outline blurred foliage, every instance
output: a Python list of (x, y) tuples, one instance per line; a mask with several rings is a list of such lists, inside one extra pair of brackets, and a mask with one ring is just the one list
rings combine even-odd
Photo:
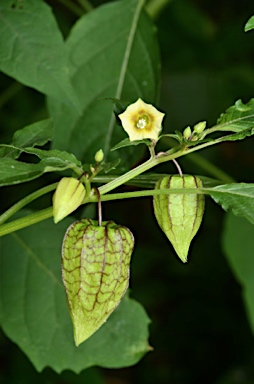
[[(24, 383), (75, 384), (84, 383), (131, 384), (135, 383), (206, 384), (249, 384), (254, 382), (254, 344), (241, 296), (241, 287), (235, 279), (227, 263), (221, 244), (221, 237), (225, 215), (215, 203), (207, 199), (204, 222), (191, 251), (189, 264), (181, 265), (151, 215), (151, 199), (104, 203), (104, 218), (124, 223), (137, 235), (137, 246), (131, 266), (131, 296), (143, 303), (152, 321), (150, 343), (154, 350), (135, 366), (121, 370), (89, 369), (78, 375), (68, 372), (58, 375), (47, 369), (39, 375), (21, 351), (1, 334), (0, 342), (1, 360), (0, 383), (20, 384)], [(170, 132), (206, 119), (209, 125), (214, 124), (218, 115), (240, 98), (246, 103), (253, 96), (254, 82), (254, 56), (253, 43), (254, 31), (244, 33), (244, 25), (253, 13), (253, 1), (220, 0), (220, 2), (195, 0), (171, 0), (157, 17), (156, 21), (161, 49), (162, 64), (161, 109), (167, 113), (165, 128)], [(47, 108), (42, 95), (15, 82), (7, 76), (0, 74), (1, 93), (0, 98), (0, 134), (3, 142), (8, 142), (17, 128), (47, 117)], [(253, 138), (241, 142), (224, 144), (200, 153), (239, 181), (253, 181)], [(77, 18), (63, 3), (51, 0), (47, 2), (52, 6), (65, 37)], [(38, 186), (42, 186), (42, 180), (22, 186), (14, 197), (11, 188), (2, 188), (1, 199), (5, 208)], [(194, 162), (192, 158), (187, 157), (180, 163), (186, 173), (206, 174), (200, 165), (202, 158)], [(157, 170), (163, 172), (175, 172), (173, 165), (165, 164)], [(48, 202), (47, 196), (38, 205), (45, 206)], [(108, 2), (93, 0), (93, 6)], [(55, 177), (47, 176), (50, 181)]]

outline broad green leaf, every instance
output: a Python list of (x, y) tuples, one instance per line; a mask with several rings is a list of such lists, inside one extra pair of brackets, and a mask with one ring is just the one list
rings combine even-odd
[(243, 218), (237, 217), (229, 213), (226, 217), (225, 226), (223, 236), (223, 247), (225, 251), (225, 254), (234, 274), (242, 286), (242, 293), (252, 331), (254, 334), (254, 299), (253, 301), (254, 293), (254, 260), (253, 256), (254, 246), (254, 226), (249, 222)]
[(22, 83), (58, 100), (67, 104), (79, 111), (80, 111), (79, 102), (75, 94), (69, 78), (69, 71), (63, 38), (50, 8), (44, 1), (32, 0), (26, 0), (22, 1), (16, 0), (1, 0), (0, 5), (0, 70)]
[[(159, 59), (158, 48), (154, 26), (148, 17), (142, 10), (143, 0), (124, 0), (106, 4), (83, 16), (74, 26), (66, 43), (69, 55), (72, 82), (83, 105), (81, 118), (67, 107), (49, 99), (49, 107), (56, 124), (55, 137), (53, 143), (54, 148), (63, 149), (73, 153), (84, 162), (91, 162), (95, 153), (101, 148), (105, 156), (105, 161), (114, 159), (116, 155), (109, 152), (110, 148), (126, 137), (124, 130), (115, 124), (115, 119), (111, 102), (103, 99), (108, 98), (113, 98), (131, 102), (136, 101), (139, 97), (150, 103), (156, 102), (159, 88)], [(131, 147), (121, 153), (122, 162), (131, 165), (142, 153)]]
[(251, 30), (254, 29), (254, 16), (252, 16), (247, 22), (244, 29), (245, 31), (246, 32)]
[[(53, 139), (53, 123), (52, 119), (46, 119), (34, 123), (19, 130), (14, 133), (13, 139), (11, 144), (15, 147), (25, 148), (26, 147), (42, 146)], [(0, 148), (0, 156), (3, 157), (3, 156), (15, 158), (19, 157), (20, 150), (14, 148), (8, 147)]]
[(126, 296), (104, 325), (89, 339), (77, 348), (74, 343), (71, 320), (68, 312), (66, 298), (61, 278), (61, 245), (66, 229), (71, 223), (71, 218), (67, 218), (56, 226), (51, 219), (0, 239), (1, 248), (0, 257), (0, 321), (3, 329), (7, 336), (21, 348), (39, 371), (48, 365), (58, 372), (68, 369), (78, 372), (94, 365), (110, 368), (124, 367), (135, 364), (148, 350), (147, 340), (149, 319), (140, 304)]
[(254, 224), (254, 183), (231, 183), (233, 184), (228, 184), (217, 186), (211, 189), (206, 190), (215, 201), (217, 203), (221, 205), (224, 210), (228, 210), (232, 211), (235, 215), (244, 217)]
[(75, 156), (64, 151), (53, 150), (47, 151), (34, 148), (27, 148), (23, 149), (19, 148), (13, 146), (13, 149), (21, 151), (38, 156), (42, 160), (38, 163), (27, 163), (23, 162), (7, 157), (2, 158), (0, 162), (0, 186), (17, 184), (29, 181), (39, 177), (44, 173), (48, 172), (61, 171), (68, 169), (73, 169), (77, 167), (81, 167), (81, 163), (75, 158)]

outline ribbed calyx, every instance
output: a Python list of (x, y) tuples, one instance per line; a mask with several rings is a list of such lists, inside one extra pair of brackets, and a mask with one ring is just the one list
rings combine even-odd
[[(183, 262), (187, 262), (187, 258), (190, 244), (193, 238), (196, 234), (201, 224), (204, 211), (205, 198), (203, 194), (187, 193), (181, 193), (171, 193), (167, 195), (163, 194), (154, 196), (154, 211), (158, 224), (173, 246), (178, 256)], [(177, 175), (162, 177), (156, 184), (155, 189), (169, 189), (173, 191), (173, 189), (202, 188), (202, 182), (198, 177), (189, 175), (181, 176)]]
[(58, 184), (55, 192), (53, 196), (53, 214), (54, 222), (57, 223), (74, 211), (81, 205), (86, 195), (86, 191), (84, 185), (77, 179), (69, 177), (63, 177)]
[(62, 276), (74, 329), (74, 338), (77, 346), (88, 338), (103, 324), (118, 305), (124, 295), (129, 284), (129, 268), (131, 256), (134, 246), (134, 239), (132, 233), (128, 228), (116, 224), (112, 221), (103, 222), (100, 227), (97, 221), (87, 219), (83, 219), (75, 222), (68, 228), (63, 242), (62, 253)]

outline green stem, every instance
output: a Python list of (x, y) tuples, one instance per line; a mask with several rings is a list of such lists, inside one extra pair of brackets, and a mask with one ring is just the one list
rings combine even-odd
[(209, 141), (199, 145), (192, 147), (188, 148), (188, 149), (185, 154), (186, 155), (199, 150), (202, 149), (203, 149), (212, 145), (219, 144), (221, 141), (222, 143), (221, 138), (217, 138), (219, 139), (214, 139), (213, 141)]
[[(129, 63), (131, 53), (138, 24), (141, 12), (144, 5), (144, 0), (137, 0), (137, 3), (134, 15), (132, 21), (131, 29), (130, 29), (127, 41), (124, 55), (118, 80), (118, 83), (115, 95), (114, 97), (117, 99), (121, 99), (123, 87), (124, 83), (126, 79), (126, 74)], [(104, 154), (104, 159), (106, 162), (107, 155), (110, 149), (111, 141), (113, 134), (113, 130), (115, 126), (115, 117), (112, 112), (110, 121), (107, 135), (105, 139), (103, 150)]]
[[(101, 201), (110, 201), (122, 199), (133, 198), (145, 197), (157, 195), (168, 194), (181, 194), (179, 193), (187, 194), (205, 194), (210, 189), (200, 188), (182, 188), (180, 189), (176, 189), (146, 190), (140, 191), (110, 194), (101, 197)], [(9, 223), (0, 226), (0, 237), (11, 233), (37, 223), (41, 221), (45, 220), (53, 216), (53, 209), (54, 208), (50, 207), (13, 221)], [(95, 193), (94, 195), (86, 199), (83, 203), (94, 202), (98, 202), (99, 198)]]
[(145, 6), (147, 12), (152, 19), (156, 19), (161, 12), (162, 12), (164, 8), (171, 0), (150, 0), (146, 6), (146, 8)]
[(12, 216), (25, 206), (29, 204), (31, 202), (49, 192), (53, 191), (56, 187), (58, 183), (54, 183), (54, 184), (49, 185), (38, 190), (34, 192), (22, 199), (11, 207), (0, 216), (0, 225), (4, 223), (6, 221)]
[(124, 184), (135, 177), (161, 163), (169, 161), (179, 157), (184, 154), (182, 149), (179, 150), (175, 152), (171, 153), (169, 152), (171, 151), (166, 152), (166, 154), (158, 157), (150, 158), (149, 160), (130, 171), (118, 177), (117, 179), (113, 180), (106, 184), (98, 188), (100, 192), (101, 195), (105, 194), (118, 187)]
[(17, 82), (13, 82), (10, 86), (5, 89), (0, 95), (0, 108), (1, 108), (14, 96), (20, 91), (21, 91), (24, 86), (21, 84)]
[(32, 214), (13, 221), (4, 225), (0, 226), (0, 236), (3, 236), (9, 234), (13, 232), (29, 226), (37, 223), (52, 217), (53, 213), (53, 211), (52, 207), (50, 207), (43, 210), (36, 212)]
[(84, 11), (78, 6), (71, 1), (69, 0), (57, 0), (61, 3), (74, 13), (74, 14), (78, 16), (82, 16), (84, 13)]
[[(120, 198), (128, 198), (133, 197), (150, 196), (154, 194), (154, 191), (143, 191), (129, 192), (128, 195), (121, 194), (121, 197), (117, 194), (113, 194), (107, 197), (101, 196), (126, 183), (130, 180), (144, 172), (161, 163), (169, 161), (198, 150), (220, 142), (219, 139), (210, 142), (204, 143), (191, 148), (190, 149), (181, 147), (174, 148), (159, 156), (151, 157), (149, 160), (123, 175), (98, 188), (102, 201), (113, 200)], [(46, 219), (52, 216), (52, 207), (45, 210), (37, 212), (33, 214), (4, 225), (0, 227), (0, 237), (6, 234), (36, 223)], [(31, 195), (21, 201), (9, 210), (13, 213), (20, 209), (21, 205), (23, 206), (27, 204), (31, 201)], [(43, 194), (55, 188), (57, 184), (52, 184), (52, 185), (44, 188)], [(84, 203), (96, 201), (94, 195), (85, 199)], [(40, 190), (33, 193), (32, 195), (36, 196)], [(10, 212), (6, 215), (10, 217)], [(194, 193), (198, 193), (196, 189)], [(6, 219), (5, 215), (4, 217), (4, 222)], [(177, 193), (176, 190), (173, 192)]]
[[(204, 188), (175, 188), (173, 189), (144, 190), (140, 191), (128, 192), (118, 193), (101, 196), (101, 201), (111, 201), (124, 199), (131, 198), (136, 198), (153, 196), (157, 195), (180, 194), (206, 194), (206, 189)], [(98, 201), (98, 200), (94, 195), (90, 200), (90, 202), (94, 202)]]
[[(230, 183), (235, 181), (232, 177), (220, 169), (211, 162), (202, 156), (198, 154), (190, 154), (190, 149), (188, 149), (188, 151), (183, 155), (189, 155), (188, 159), (190, 159), (193, 163), (197, 164), (200, 168), (210, 173), (210, 175), (218, 179), (227, 183)], [(168, 141), (170, 146), (174, 146), (175, 140), (171, 139), (169, 135), (165, 135), (163, 139), (168, 138)], [(196, 150), (201, 149), (200, 145), (196, 147), (193, 148), (197, 148), (192, 151)], [(214, 144), (216, 144), (219, 142), (213, 141), (210, 143)]]
[(205, 170), (211, 175), (217, 179), (223, 181), (227, 183), (231, 183), (235, 180), (229, 175), (218, 167), (202, 156), (199, 155), (199, 154), (193, 153), (189, 155), (188, 159), (199, 166), (200, 168)]
[(87, 0), (78, 0), (79, 3), (82, 7), (87, 13), (93, 10), (93, 7), (91, 3)]

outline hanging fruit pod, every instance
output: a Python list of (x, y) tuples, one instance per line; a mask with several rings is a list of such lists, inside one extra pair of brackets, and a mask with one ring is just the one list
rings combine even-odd
[(103, 324), (118, 305), (124, 295), (129, 284), (129, 268), (131, 256), (134, 246), (134, 238), (131, 232), (128, 228), (116, 224), (112, 221), (106, 221), (99, 225), (97, 221), (87, 219), (83, 219), (75, 222), (68, 228), (63, 242), (62, 253), (62, 277), (67, 297), (69, 309), (73, 324), (74, 330), (74, 338), (77, 346), (88, 338)]
[[(203, 194), (189, 193), (181, 193), (174, 193), (155, 195), (153, 200), (155, 216), (160, 227), (170, 241), (179, 257), (183, 262), (187, 262), (188, 253), (191, 241), (196, 234), (201, 224), (204, 211), (205, 198)], [(180, 175), (162, 177), (155, 185), (155, 189), (169, 189), (172, 191), (175, 189), (191, 189), (202, 188), (202, 182), (198, 177), (189, 175), (180, 176)]]
[(77, 179), (70, 177), (63, 177), (58, 184), (55, 192), (53, 196), (53, 214), (54, 222), (57, 223), (74, 211), (81, 205), (86, 195), (86, 191), (84, 185)]

